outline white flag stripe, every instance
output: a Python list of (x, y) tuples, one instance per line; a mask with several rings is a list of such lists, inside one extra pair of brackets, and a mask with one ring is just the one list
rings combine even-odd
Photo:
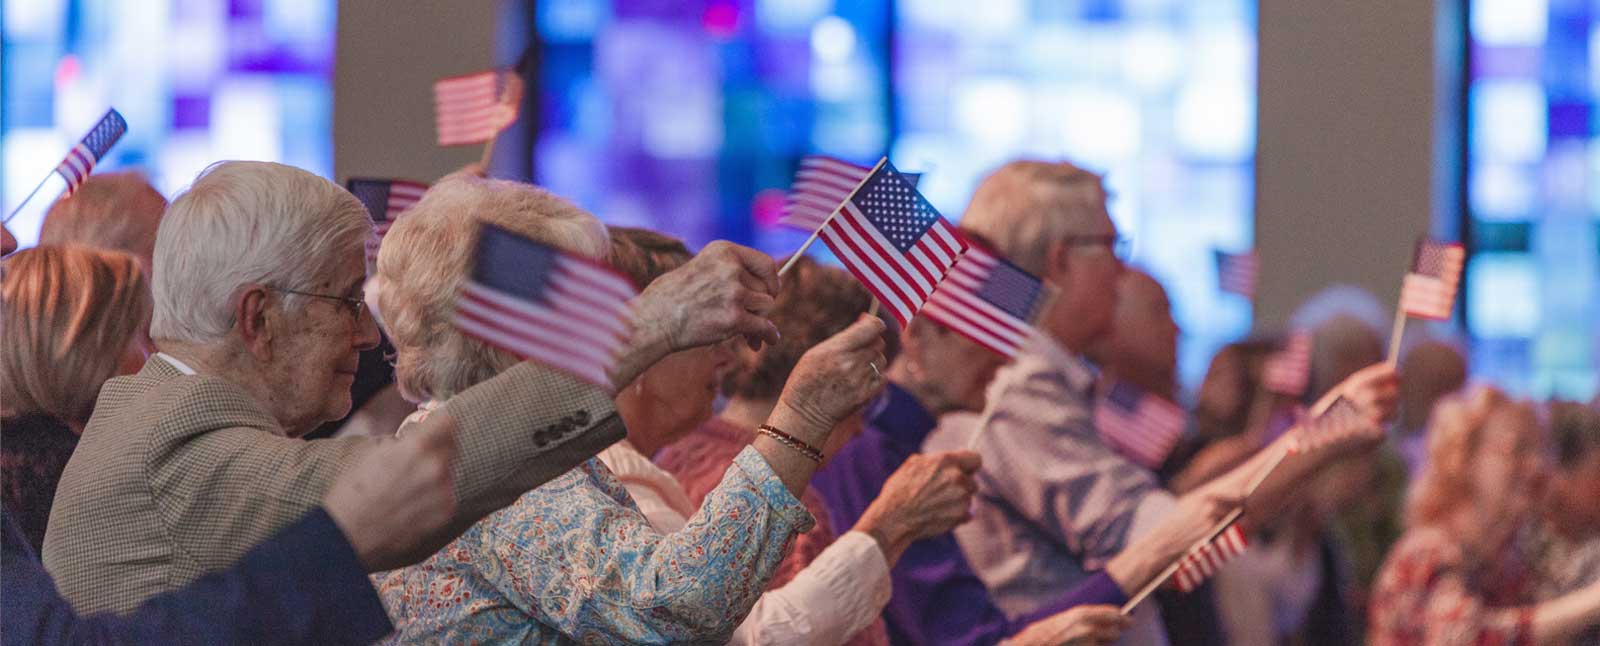
[(592, 345), (606, 347), (623, 342), (616, 332), (599, 329), (589, 320), (581, 320), (552, 311), (552, 307), (528, 303), (481, 285), (469, 282), (463, 289), (462, 298), (458, 299), (457, 309), (463, 312), (471, 312), (480, 318), (492, 320), (505, 318), (509, 316), (528, 324), (526, 330), (519, 329), (519, 333), (559, 339), (565, 338), (567, 343), (572, 343), (575, 337), (590, 343), (574, 343), (573, 345)]
[[(894, 263), (900, 273), (914, 281), (914, 292), (907, 296), (914, 296), (918, 304), (932, 294), (935, 283), (930, 283), (923, 269), (918, 268), (907, 255), (903, 254), (888, 241), (853, 203), (847, 202), (844, 210), (852, 216), (844, 221), (857, 237), (870, 244), (875, 245), (880, 253), (874, 255)], [(913, 245), (912, 256), (919, 247)], [(934, 277), (941, 276), (942, 272), (934, 273)]]
[(963, 312), (945, 307), (936, 301), (930, 300), (921, 311), (931, 319), (1002, 355), (1013, 356), (1020, 348), (1020, 341), (1006, 339), (994, 333), (994, 329), (971, 321)]
[[(875, 228), (853, 204), (847, 202), (838, 223), (828, 229), (835, 230), (846, 240), (871, 260), (870, 264), (884, 274), (899, 291), (903, 299), (915, 309), (915, 303), (925, 299), (932, 290), (891, 244), (876, 233)], [(906, 280), (915, 280), (914, 284)], [(892, 266), (884, 263), (895, 263)]]
[(584, 286), (601, 290), (619, 304), (622, 312), (629, 312), (625, 302), (636, 295), (637, 291), (627, 278), (607, 268), (590, 263), (563, 257), (560, 261), (563, 270), (580, 279)]
[[(505, 331), (488, 323), (458, 312), (454, 320), (455, 324), (468, 334), (515, 355), (544, 363), (573, 374), (586, 381), (608, 387), (610, 382), (602, 364), (578, 358), (558, 348), (554, 348), (529, 338)], [(593, 359), (591, 355), (584, 359)]]
[(877, 271), (867, 272), (858, 272), (854, 268), (867, 266), (856, 250), (839, 235), (837, 227), (822, 228), (820, 235), (833, 251), (858, 278), (868, 283), (869, 289), (874, 292), (881, 304), (893, 310), (899, 320), (905, 321), (910, 319), (914, 311), (907, 308), (901, 297), (883, 281), (883, 277)]

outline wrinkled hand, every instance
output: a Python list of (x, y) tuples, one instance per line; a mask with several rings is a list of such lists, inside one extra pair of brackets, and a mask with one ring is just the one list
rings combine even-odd
[(1154, 532), (1164, 532), (1171, 537), (1171, 545), (1176, 548), (1173, 554), (1181, 555), (1196, 543), (1209, 537), (1208, 532), (1229, 513), (1243, 505), (1246, 492), (1237, 490), (1237, 486), (1225, 479), (1219, 479), (1177, 499), (1174, 509)]
[(854, 528), (873, 537), (878, 543), (891, 567), (909, 544), (921, 539), (939, 535), (949, 531), (970, 518), (970, 503), (977, 486), (972, 475), (981, 467), (981, 457), (972, 451), (954, 451), (942, 453), (913, 455), (890, 476), (879, 495), (868, 507)]
[(1033, 623), (1009, 640), (1007, 644), (1026, 645), (1107, 646), (1116, 642), (1120, 637), (1123, 630), (1129, 626), (1129, 619), (1120, 615), (1118, 607), (1105, 605), (1075, 606), (1074, 607)]
[(1385, 363), (1377, 363), (1357, 371), (1329, 391), (1312, 409), (1312, 413), (1319, 413), (1327, 408), (1336, 397), (1342, 396), (1357, 406), (1358, 410), (1375, 424), (1392, 418), (1396, 410), (1398, 399), (1398, 377), (1393, 367)]
[(791, 372), (774, 412), (785, 419), (796, 418), (807, 428), (785, 429), (814, 446), (822, 446), (834, 426), (855, 412), (875, 394), (884, 383), (881, 373), (887, 366), (883, 353), (885, 324), (877, 317), (862, 315), (855, 323), (805, 352)]
[(448, 529), (456, 510), (450, 463), (457, 454), (454, 423), (420, 429), (402, 438), (382, 443), (340, 476), (323, 499), (324, 507), (350, 543), (359, 559), (369, 571), (382, 571), (415, 563), (434, 553), (455, 537)]
[(743, 336), (752, 350), (759, 350), (762, 342), (777, 343), (779, 336), (776, 326), (764, 317), (774, 306), (779, 285), (775, 262), (764, 253), (723, 241), (716, 241), (709, 244), (687, 264), (655, 280), (637, 298), (634, 305), (639, 325), (646, 327), (672, 352), (713, 344), (735, 336)]

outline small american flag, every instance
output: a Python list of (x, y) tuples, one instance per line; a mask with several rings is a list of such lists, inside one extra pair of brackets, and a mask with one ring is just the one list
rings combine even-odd
[(926, 302), (923, 312), (930, 319), (1003, 356), (1014, 357), (1033, 330), (1032, 323), (1046, 299), (1046, 291), (1042, 281), (979, 245), (969, 242), (967, 250)]
[(491, 70), (473, 74), (442, 79), (434, 83), (434, 90), (438, 144), (444, 146), (484, 143), (493, 139), (517, 118), (522, 96), (522, 80), (515, 72), (507, 70)]
[(99, 121), (69, 152), (55, 170), (67, 181), (66, 194), (70, 196), (90, 175), (96, 164), (127, 130), (127, 124), (121, 114), (112, 108)]
[[(779, 220), (779, 224), (810, 232), (818, 229), (870, 173), (872, 169), (832, 157), (820, 155), (809, 155), (802, 158), (794, 183), (789, 191), (785, 213)], [(912, 173), (901, 173), (914, 187), (918, 185), (920, 174)]]
[(1303, 396), (1308, 385), (1311, 360), (1312, 338), (1309, 332), (1303, 330), (1292, 333), (1281, 350), (1268, 356), (1263, 365), (1263, 384), (1270, 392), (1293, 397)]
[(407, 180), (387, 179), (353, 178), (347, 181), (347, 189), (359, 199), (367, 209), (375, 224), (377, 235), (381, 238), (397, 218), (407, 209), (419, 201), (430, 185)]
[(609, 375), (631, 332), (632, 316), (628, 301), (637, 294), (630, 281), (610, 268), (548, 247), (492, 225), (485, 225), (480, 229), (472, 273), (458, 294), (454, 323), (466, 334), (521, 358), (536, 360), (607, 388), (611, 387)]
[(1448, 320), (1451, 316), (1465, 258), (1465, 251), (1463, 245), (1422, 239), (1417, 244), (1411, 269), (1403, 279), (1400, 301), (1400, 306), (1407, 315), (1438, 320)]
[(845, 266), (895, 317), (902, 327), (914, 316), (966, 249), (966, 245), (942, 217), (885, 158), (866, 181), (845, 200), (838, 217), (830, 219), (818, 234)]
[(1353, 403), (1340, 396), (1322, 414), (1311, 420), (1295, 433), (1288, 448), (1293, 453), (1305, 452), (1344, 440), (1369, 429), (1368, 422)]
[(1095, 411), (1095, 425), (1099, 434), (1110, 447), (1137, 464), (1151, 470), (1158, 469), (1164, 462), (1183, 433), (1187, 419), (1185, 412), (1177, 405), (1146, 392), (1131, 383), (1121, 380), (1114, 382), (1097, 404)]
[(1185, 593), (1191, 592), (1216, 573), (1225, 563), (1244, 551), (1248, 546), (1248, 539), (1237, 523), (1233, 523), (1206, 544), (1184, 557), (1174, 575), (1174, 581), (1178, 590)]
[(1220, 290), (1241, 295), (1247, 298), (1253, 298), (1256, 284), (1258, 261), (1255, 252), (1229, 253), (1216, 249), (1215, 260)]

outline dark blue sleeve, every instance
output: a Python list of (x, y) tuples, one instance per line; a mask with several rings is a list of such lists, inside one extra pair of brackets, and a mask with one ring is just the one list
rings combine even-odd
[(6, 513), (4, 521), (4, 593), (0, 595), (0, 635), (6, 643), (53, 645), (62, 644), (229, 644), (367, 644), (389, 633), (393, 629), (352, 547), (325, 511), (319, 508), (257, 547), (227, 570), (210, 574), (181, 589), (154, 597), (127, 616), (100, 615), (80, 619), (59, 592)]

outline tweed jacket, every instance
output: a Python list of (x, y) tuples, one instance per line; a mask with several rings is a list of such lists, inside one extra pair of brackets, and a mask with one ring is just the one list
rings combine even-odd
[[(220, 378), (184, 374), (160, 357), (152, 357), (138, 374), (109, 380), (103, 387), (94, 412), (62, 476), (48, 524), (42, 559), (61, 591), (79, 613), (128, 612), (153, 595), (182, 586), (208, 572), (226, 568), (254, 546), (316, 507), (340, 472), (383, 440), (374, 438), (294, 439), (241, 388)], [(626, 435), (609, 396), (598, 388), (539, 365), (525, 362), (453, 397), (444, 409), (457, 426), (458, 456), (453, 467), (459, 519), (470, 521), (512, 502), (524, 492), (566, 472)]]

